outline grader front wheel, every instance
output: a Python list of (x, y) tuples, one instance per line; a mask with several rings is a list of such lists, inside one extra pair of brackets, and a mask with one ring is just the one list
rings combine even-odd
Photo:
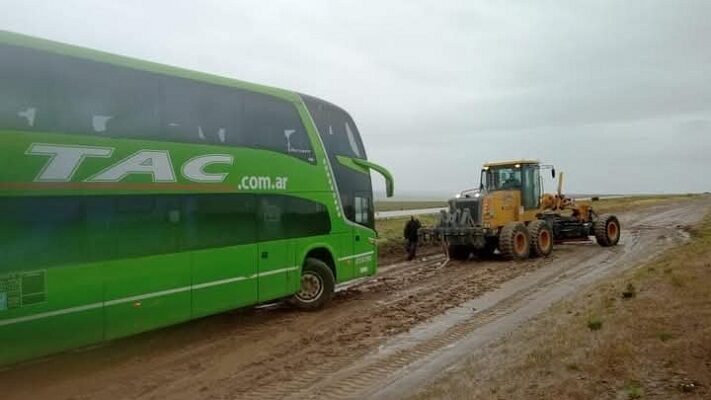
[(504, 258), (510, 260), (521, 260), (529, 257), (531, 245), (530, 244), (529, 232), (524, 224), (519, 222), (509, 223), (502, 228), (499, 237), (499, 250)]

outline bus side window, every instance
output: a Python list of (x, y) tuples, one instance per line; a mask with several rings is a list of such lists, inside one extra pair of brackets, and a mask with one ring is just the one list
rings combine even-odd
[(202, 195), (183, 196), (182, 201), (184, 220), (180, 222), (184, 226), (183, 241), (183, 247), (189, 249), (212, 248), (257, 242), (255, 210), (255, 196), (250, 194), (208, 194)]
[(213, 85), (176, 78), (166, 78), (165, 85), (165, 101), (162, 112), (163, 128), (168, 139), (185, 142), (222, 145), (227, 144), (240, 144), (240, 139), (236, 121), (239, 117), (239, 97), (233, 91)]
[(288, 154), (312, 162), (314, 161), (313, 151), (307, 134), (296, 109), (292, 103), (264, 95), (245, 92), (241, 126), (240, 130), (244, 136), (244, 145), (251, 147), (266, 149)]
[(0, 100), (0, 128), (5, 129), (30, 130), (50, 130), (52, 113), (49, 108), (50, 82), (50, 71), (45, 55), (33, 50), (1, 45), (0, 50)]
[(100, 63), (68, 57), (54, 59), (52, 63), (53, 85), (53, 104), (57, 118), (58, 131), (103, 136), (154, 139), (160, 139), (160, 116), (159, 112), (160, 98), (160, 82), (158, 77), (149, 73), (122, 68)]
[(355, 222), (365, 226), (372, 227), (373, 225), (371, 209), (370, 198), (368, 197), (356, 196), (354, 197), (355, 209)]

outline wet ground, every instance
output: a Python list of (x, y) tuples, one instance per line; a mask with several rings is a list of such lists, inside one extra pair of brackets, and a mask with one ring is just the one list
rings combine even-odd
[(319, 312), (306, 313), (279, 306), (271, 306), (219, 315), (81, 351), (56, 356), (0, 372), (0, 385), (4, 399), (34, 398), (51, 399), (170, 399), (401, 398), (416, 390), (466, 355), (485, 350), (487, 344), (510, 333), (528, 319), (545, 310), (553, 303), (604, 277), (636, 265), (685, 240), (687, 227), (701, 219), (711, 205), (711, 200), (705, 199), (652, 207), (620, 215), (624, 230), (620, 246), (604, 249), (592, 243), (557, 246), (552, 257), (521, 262), (507, 262), (499, 260), (456, 262), (441, 266), (441, 257), (383, 267), (376, 278), (343, 286), (331, 306)]

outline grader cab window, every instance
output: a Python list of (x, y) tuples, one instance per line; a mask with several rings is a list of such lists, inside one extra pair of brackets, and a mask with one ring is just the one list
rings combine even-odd
[(526, 209), (534, 209), (538, 208), (541, 195), (541, 190), (540, 167), (537, 165), (527, 165), (523, 169), (522, 206)]
[(511, 190), (520, 188), (522, 180), (521, 172), (521, 168), (491, 168), (485, 175), (485, 186), (489, 191), (504, 190)]
[(506, 190), (521, 190), (522, 205), (526, 209), (533, 209), (538, 208), (541, 194), (540, 173), (540, 167), (537, 165), (525, 165), (517, 167), (502, 167), (485, 169), (482, 173), (482, 186), (489, 191)]

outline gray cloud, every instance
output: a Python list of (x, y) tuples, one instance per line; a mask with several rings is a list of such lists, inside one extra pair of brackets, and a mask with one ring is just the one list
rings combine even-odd
[(540, 158), (568, 172), (567, 190), (581, 192), (678, 192), (711, 190), (711, 157), (711, 45), (711, 1), (582, 2), (552, 1), (505, 2), (441, 1), (412, 2), (320, 1), (301, 2), (131, 1), (97, 3), (77, 0), (17, 2), (5, 5), (0, 24), (5, 29), (309, 93), (334, 102), (349, 110), (359, 125), (371, 158), (393, 169), (400, 193), (431, 192), (446, 195), (477, 184), (479, 163), (492, 159), (522, 157)]

